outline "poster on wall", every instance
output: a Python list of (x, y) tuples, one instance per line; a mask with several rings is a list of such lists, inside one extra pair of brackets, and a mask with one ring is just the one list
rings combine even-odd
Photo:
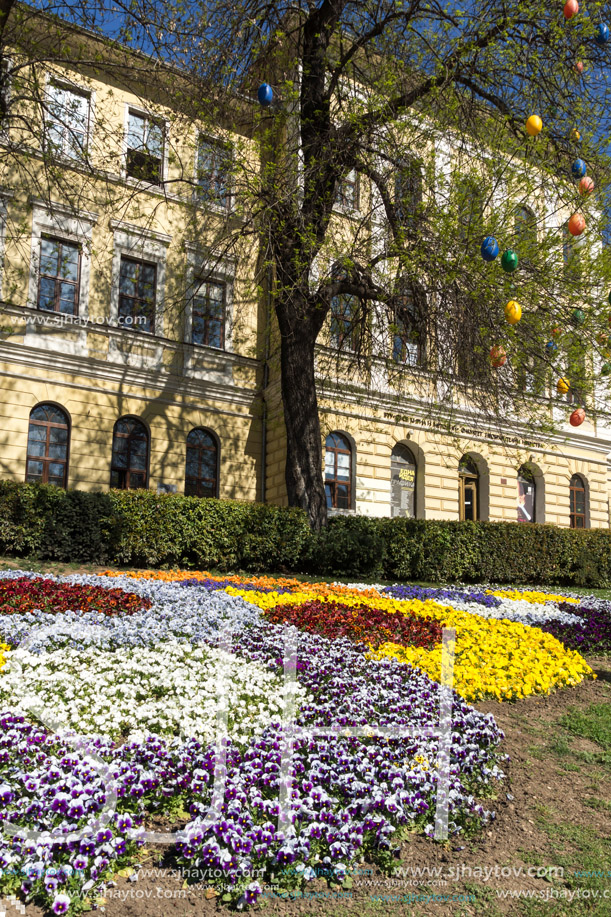
[(517, 522), (529, 522), (531, 523), (535, 521), (535, 486), (533, 482), (519, 476), (518, 481), (518, 494), (517, 517)]
[(399, 451), (393, 451), (391, 462), (391, 516), (415, 517), (415, 500), (416, 466), (411, 454), (404, 448)]

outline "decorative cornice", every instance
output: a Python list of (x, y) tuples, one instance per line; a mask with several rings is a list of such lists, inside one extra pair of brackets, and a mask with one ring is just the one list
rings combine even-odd
[(112, 231), (121, 231), (127, 234), (153, 240), (165, 245), (169, 245), (172, 240), (172, 236), (149, 228), (123, 221), (112, 219), (108, 222)]
[(43, 209), (52, 215), (56, 212), (60, 214), (71, 218), (89, 222), (93, 224), (97, 223), (99, 216), (97, 213), (81, 209), (77, 210), (63, 203), (50, 200), (46, 201), (37, 197), (30, 195), (28, 199), (31, 205)]

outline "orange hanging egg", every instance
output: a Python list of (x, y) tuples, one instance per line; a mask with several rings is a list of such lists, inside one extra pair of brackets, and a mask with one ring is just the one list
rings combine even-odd
[(522, 309), (519, 303), (513, 300), (508, 302), (505, 308), (505, 318), (509, 324), (513, 325), (520, 321), (522, 314)]
[(582, 196), (586, 196), (592, 193), (595, 187), (593, 179), (589, 176), (584, 176), (579, 183), (579, 191)]
[(573, 18), (579, 11), (579, 5), (577, 0), (567, 0), (564, 6), (563, 12), (564, 16), (567, 21)]
[(559, 394), (566, 394), (570, 388), (570, 384), (568, 380), (564, 378), (560, 378), (557, 383), (556, 389)]
[[(557, 337), (561, 335), (562, 331), (560, 327), (553, 327), (551, 330), (551, 334), (553, 337)], [(611, 322), (611, 317), (610, 319), (610, 324)]]
[(586, 221), (582, 214), (576, 213), (571, 216), (568, 222), (568, 231), (574, 236), (578, 236), (582, 234), (586, 227)]
[(491, 363), (494, 368), (498, 368), (503, 366), (506, 362), (507, 358), (506, 352), (503, 347), (499, 345), (496, 345), (491, 348), (490, 353), (490, 357)]
[(586, 416), (585, 410), (581, 407), (573, 411), (569, 418), (569, 422), (572, 426), (577, 427), (581, 425), (584, 421)]

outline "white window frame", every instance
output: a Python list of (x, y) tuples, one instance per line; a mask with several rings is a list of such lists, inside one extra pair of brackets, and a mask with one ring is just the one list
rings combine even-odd
[[(153, 190), (160, 190), (167, 179), (168, 173), (169, 131), (169, 119), (157, 115), (138, 105), (125, 103), (121, 163), (121, 176), (124, 181), (142, 187)], [(128, 175), (127, 170), (128, 141), (129, 121), (130, 112), (153, 121), (159, 123), (162, 129), (162, 140), (161, 173), (159, 183), (157, 184), (138, 179)]]
[[(32, 198), (32, 227), (31, 250), (27, 305), (31, 309), (37, 311), (41, 240), (43, 236), (48, 236), (76, 244), (80, 246), (80, 278), (77, 316), (74, 317), (74, 324), (82, 326), (88, 322), (89, 293), (91, 265), (91, 245), (93, 228), (97, 221), (99, 215), (86, 211), (75, 212), (64, 204), (52, 202), (48, 204), (41, 200)], [(69, 325), (71, 316), (66, 316), (61, 320)], [(50, 317), (57, 314), (49, 312)]]
[(93, 128), (95, 112), (95, 90), (87, 86), (68, 79), (62, 75), (58, 76), (52, 73), (47, 73), (45, 83), (45, 110), (43, 111), (44, 131), (46, 136), (48, 129), (47, 125), (50, 121), (49, 106), (51, 99), (51, 88), (55, 86), (77, 95), (84, 96), (88, 99), (88, 115), (84, 148), (82, 158), (69, 154), (64, 149), (55, 152), (55, 156), (65, 162), (78, 164), (86, 162), (89, 158), (93, 136)]
[[(149, 340), (163, 336), (163, 326), (167, 264), (167, 253), (171, 240), (170, 236), (120, 221), (110, 220), (110, 227), (113, 232), (113, 253), (111, 277), (110, 308), (110, 325), (121, 330), (126, 334), (141, 336), (142, 340)], [(156, 265), (156, 277), (154, 331), (150, 332), (141, 329), (129, 328), (119, 323), (119, 293), (121, 260), (123, 256), (152, 263)]]
[(198, 131), (196, 140), (193, 169), (194, 167), (194, 182), (195, 186), (193, 190), (193, 203), (197, 206), (221, 214), (230, 214), (234, 211), (235, 205), (235, 184), (232, 171), (230, 172), (228, 186), (228, 192), (227, 196), (228, 200), (227, 206), (223, 207), (213, 201), (204, 200), (200, 195), (198, 180), (198, 166), (200, 141), (204, 140), (212, 144), (216, 144), (220, 146), (229, 146), (231, 150), (231, 164), (235, 159), (235, 149), (230, 140), (207, 133), (204, 131)]
[[(185, 313), (185, 343), (195, 349), (215, 352), (220, 354), (233, 351), (233, 307), (236, 260), (222, 256), (215, 256), (214, 252), (202, 250), (197, 244), (187, 242), (185, 246), (187, 255), (187, 269), (186, 273), (187, 293), (187, 305)], [(213, 283), (225, 283), (225, 307), (224, 348), (218, 348), (208, 345), (194, 343), (192, 339), (193, 317), (193, 306), (199, 287), (197, 282), (200, 278)]]

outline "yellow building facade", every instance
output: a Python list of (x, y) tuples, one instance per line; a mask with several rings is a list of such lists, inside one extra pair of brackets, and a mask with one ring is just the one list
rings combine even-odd
[[(40, 126), (39, 136), (25, 137), (19, 154), (9, 155), (11, 138), (4, 137), (5, 154), (1, 157), (0, 215), (2, 322), (0, 342), (0, 476), (15, 481), (44, 481), (91, 491), (117, 486), (286, 504), (285, 445), (277, 366), (268, 358), (270, 312), (257, 237), (247, 232), (229, 250), (221, 240), (245, 218), (228, 163), (237, 155), (251, 162), (253, 181), (259, 167), (248, 106), (213, 130), (172, 109), (170, 101), (118, 77), (76, 66), (40, 67), (45, 105), (29, 114)], [(578, 430), (565, 425), (555, 436), (535, 441), (518, 423), (486, 427), (467, 412), (455, 412), (450, 425), (431, 415), (429, 408), (380, 384), (379, 388), (332, 389), (320, 374), (320, 407), (328, 499), (331, 511), (383, 516), (414, 515), (419, 518), (533, 521), (584, 527), (609, 527), (611, 430), (586, 421)], [(49, 136), (57, 172), (49, 178)]]

